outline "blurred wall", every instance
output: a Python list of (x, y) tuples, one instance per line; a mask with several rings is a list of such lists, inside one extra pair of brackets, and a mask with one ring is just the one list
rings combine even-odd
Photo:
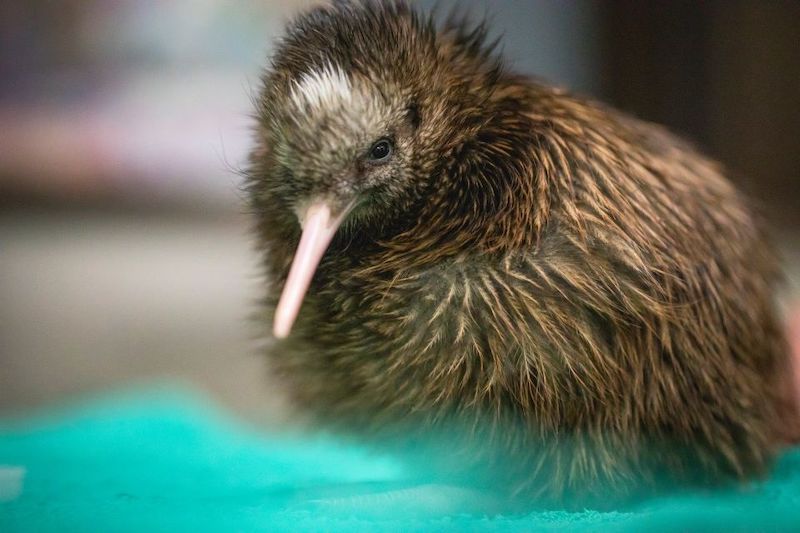
[(731, 178), (761, 202), (762, 210), (780, 231), (793, 233), (800, 222), (800, 89), (800, 2), (740, 0), (649, 2), (622, 0), (601, 3), (600, 13), (602, 94), (613, 104), (647, 119), (664, 124), (695, 141), (708, 152), (729, 167)]

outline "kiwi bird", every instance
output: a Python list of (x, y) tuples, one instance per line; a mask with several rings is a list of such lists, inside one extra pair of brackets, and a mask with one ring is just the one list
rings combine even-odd
[(256, 102), (256, 139), (246, 177), (267, 283), (264, 319), (277, 337), (269, 358), (298, 406), (323, 424), (370, 439), (441, 431), (445, 450), (462, 465), (482, 464), (512, 493), (528, 495), (610, 485), (664, 471), (676, 478), (706, 481), (743, 480), (764, 473), (775, 453), (796, 431), (796, 411), (785, 390), (789, 353), (773, 301), (779, 271), (772, 251), (745, 198), (725, 178), (718, 165), (663, 128), (508, 70), (486, 37), (486, 28), (455, 17), (440, 25), (404, 2), (352, 1), (316, 8), (294, 19), (277, 45)]

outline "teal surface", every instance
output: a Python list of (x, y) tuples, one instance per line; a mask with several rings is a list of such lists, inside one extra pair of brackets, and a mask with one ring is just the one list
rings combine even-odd
[[(521, 516), (489, 516), (464, 513), (475, 494), (461, 494), (453, 488), (432, 486), (410, 487), (400, 464), (354, 446), (323, 437), (303, 438), (264, 434), (242, 424), (191, 392), (158, 388), (97, 399), (88, 403), (25, 418), (0, 422), (0, 532), (31, 531), (401, 531), (417, 530), (492, 531), (572, 530), (621, 531), (682, 530), (800, 531), (800, 448), (784, 454), (770, 480), (742, 491), (674, 496), (648, 501), (623, 512), (537, 512)], [(25, 473), (18, 488), (10, 487), (9, 472)], [(454, 506), (453, 501), (468, 502), (464, 507)]]

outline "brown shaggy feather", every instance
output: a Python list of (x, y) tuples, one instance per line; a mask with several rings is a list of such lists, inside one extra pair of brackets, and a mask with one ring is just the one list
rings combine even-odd
[(399, 114), (397, 140), (406, 179), (392, 184), (340, 231), (320, 264), (292, 335), (272, 348), (270, 357), (297, 403), (325, 424), (371, 438), (449, 429), (443, 433), (454, 455), (496, 466), (499, 457), (512, 466), (494, 469), (510, 492), (529, 495), (575, 488), (587, 490), (665, 471), (678, 480), (714, 481), (746, 478), (764, 473), (779, 446), (796, 430), (797, 413), (778, 386), (787, 373), (788, 351), (772, 299), (778, 272), (773, 252), (745, 199), (725, 179), (719, 166), (665, 130), (586, 99), (506, 71), (484, 40), (485, 30), (451, 22), (442, 29), (401, 2), (343, 2), (305, 14), (291, 24), (264, 77), (257, 110), (258, 126), (248, 185), (269, 287), (263, 319), (268, 323), (300, 234), (293, 202), (314, 186), (306, 176), (320, 176), (326, 161), (305, 164), (291, 135), (309, 135), (308, 143), (336, 142), (338, 116), (312, 126), (303, 113), (286, 113), (292, 85), (301, 73), (324, 64), (338, 65), (359, 84), (376, 88)]

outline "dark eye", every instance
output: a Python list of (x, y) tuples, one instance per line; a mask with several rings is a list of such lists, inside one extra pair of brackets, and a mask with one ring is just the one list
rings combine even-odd
[(369, 152), (369, 159), (374, 162), (382, 162), (387, 160), (392, 155), (392, 144), (390, 140), (386, 139), (381, 139), (374, 143)]

